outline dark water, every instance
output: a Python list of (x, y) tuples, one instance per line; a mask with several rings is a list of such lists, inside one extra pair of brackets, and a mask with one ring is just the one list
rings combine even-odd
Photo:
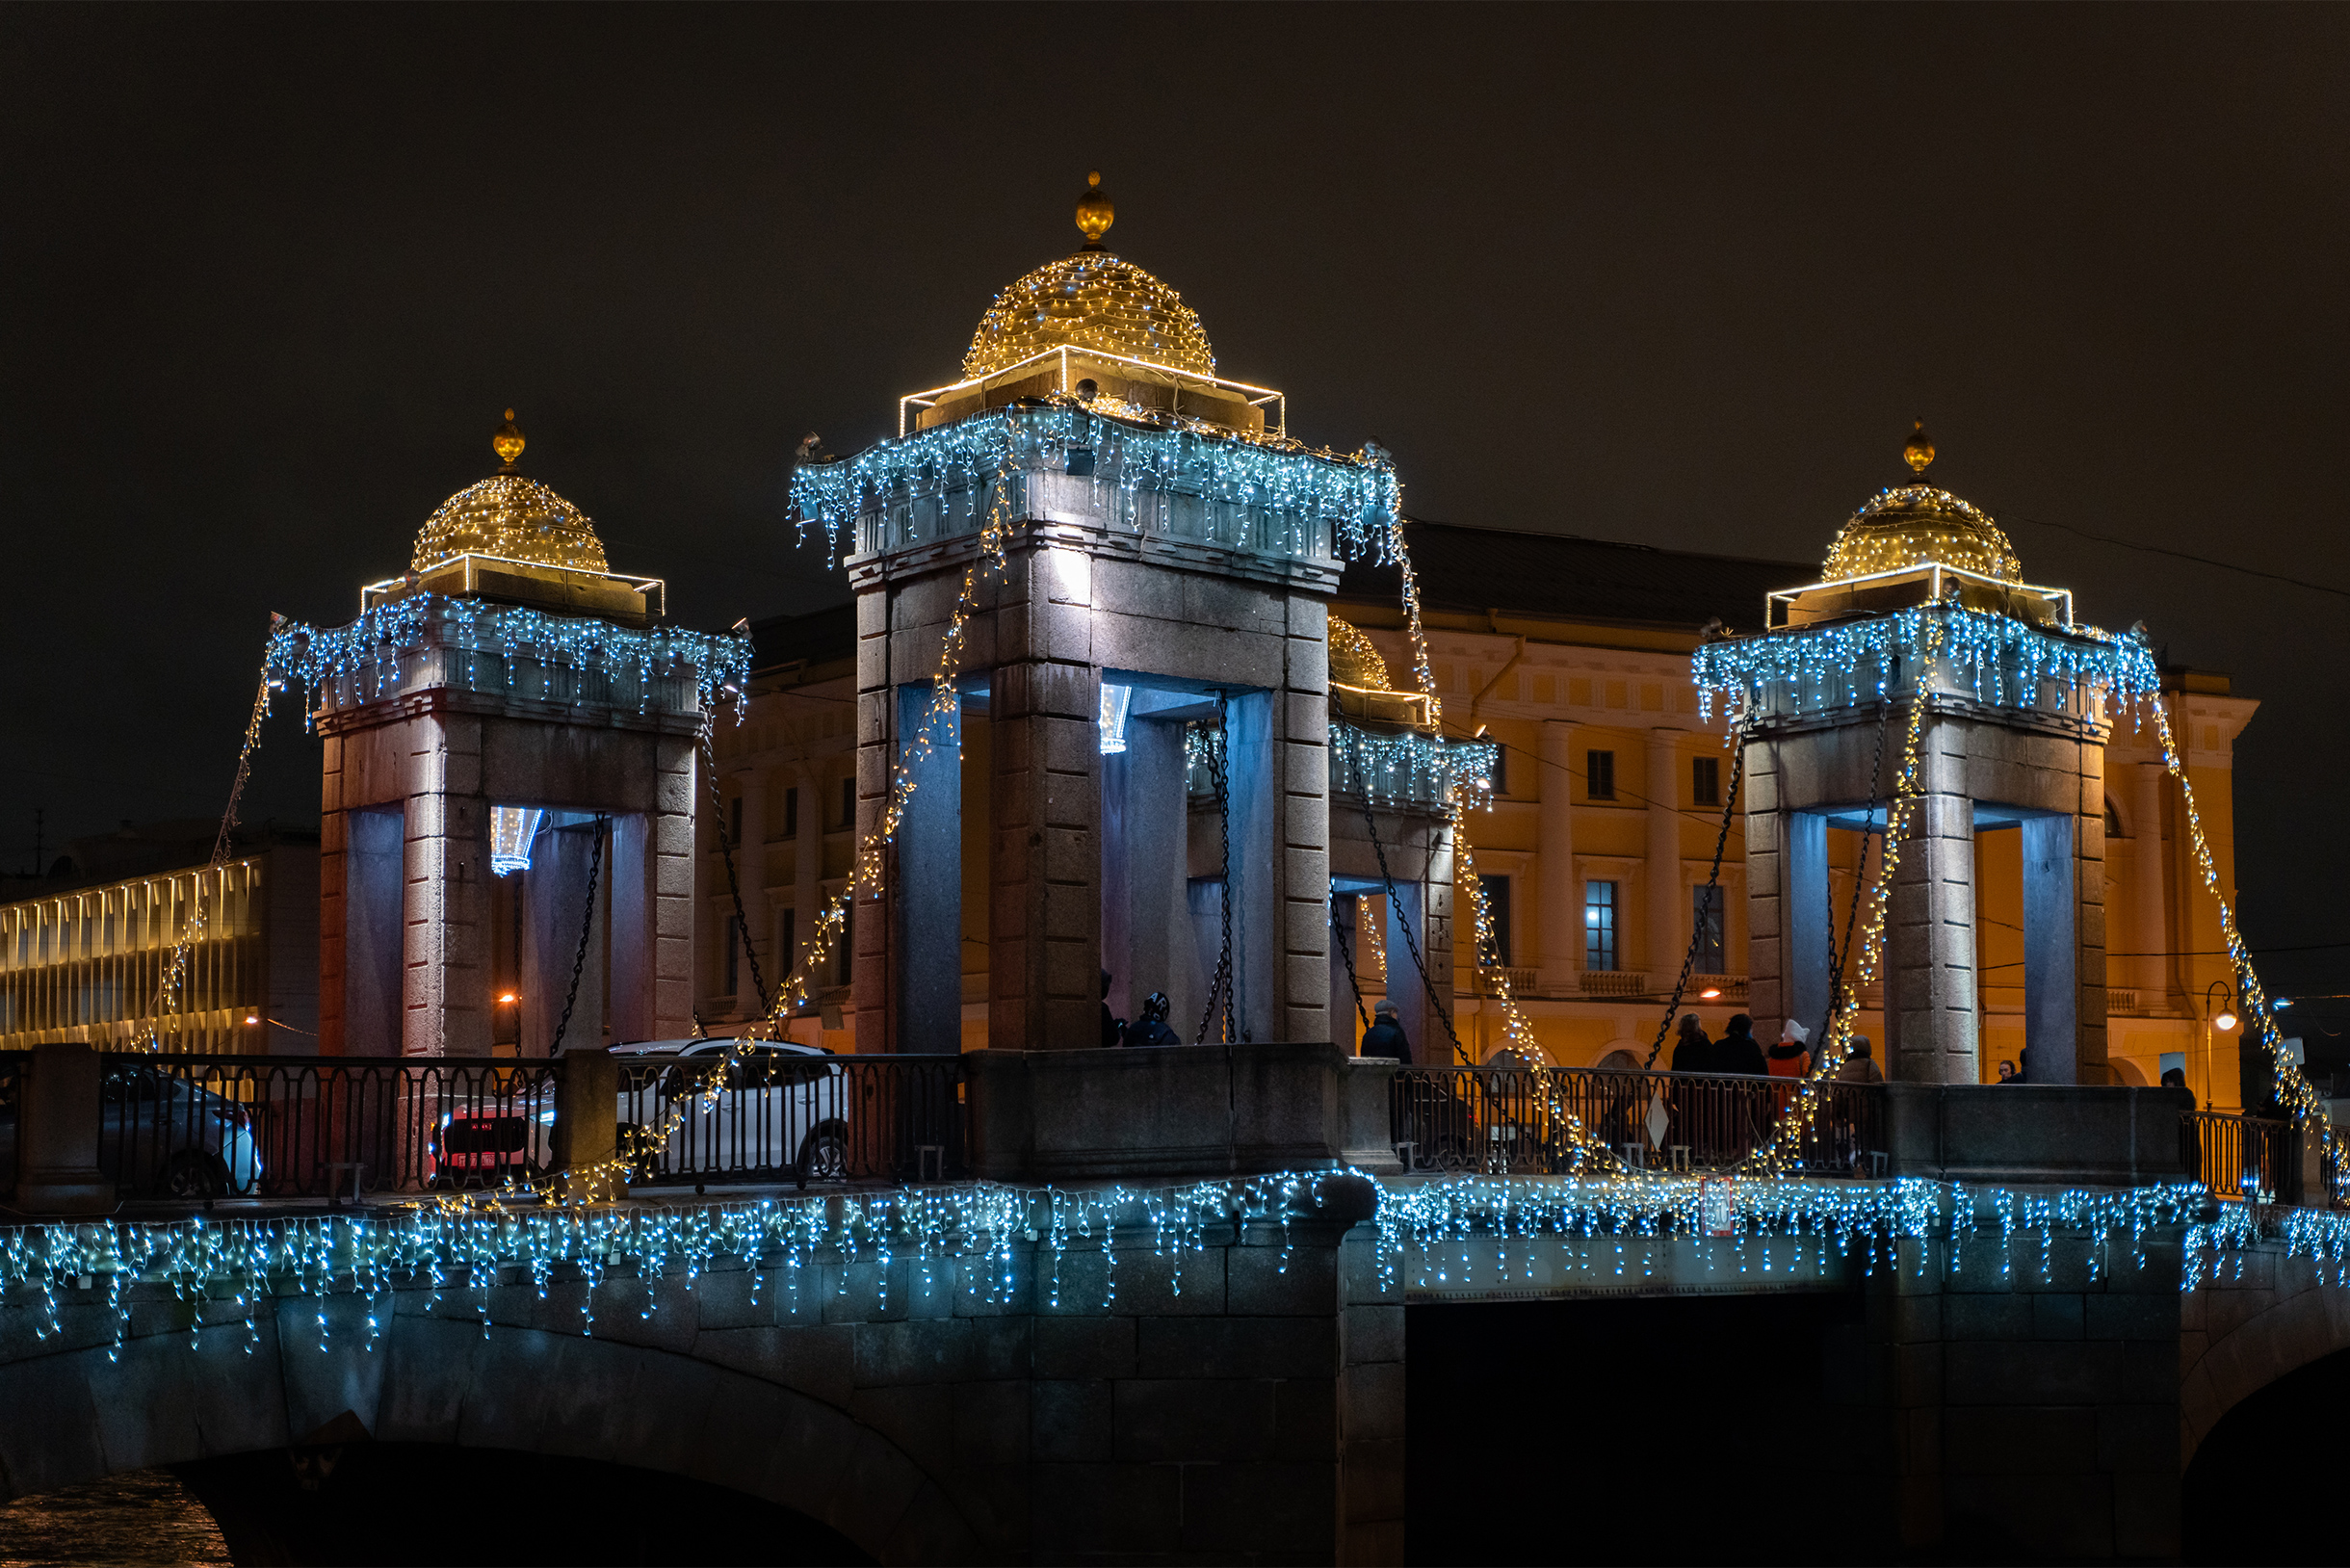
[(133, 1565), (198, 1565), (202, 1568), (223, 1568), (232, 1562), (212, 1514), (167, 1470), (126, 1473), (101, 1481), (21, 1499), (0, 1510), (0, 1568), (47, 1568), (51, 1565), (111, 1564)]

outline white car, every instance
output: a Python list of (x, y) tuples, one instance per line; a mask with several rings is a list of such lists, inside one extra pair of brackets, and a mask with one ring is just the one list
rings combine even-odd
[(259, 1189), (263, 1170), (249, 1115), (243, 1105), (189, 1082), (186, 1077), (146, 1064), (115, 1060), (106, 1065), (100, 1086), (99, 1166), (131, 1192), (185, 1200), (254, 1193)]
[[(822, 1047), (770, 1041), (745, 1041), (714, 1099), (705, 1092), (718, 1058), (734, 1043), (724, 1038), (640, 1042), (613, 1048), (621, 1075), (618, 1109), (623, 1149), (638, 1150), (637, 1181), (739, 1179), (840, 1180), (849, 1175), (850, 1089), (845, 1068)], [(669, 1130), (664, 1146), (642, 1147), (666, 1127)]]

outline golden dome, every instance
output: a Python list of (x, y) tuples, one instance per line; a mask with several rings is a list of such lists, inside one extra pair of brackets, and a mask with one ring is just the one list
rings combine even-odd
[(964, 362), (965, 379), (977, 379), (1062, 345), (1126, 356), (1202, 377), (1214, 377), (1214, 358), (1196, 313), (1183, 303), (1178, 294), (1145, 271), (1108, 252), (1099, 243), (1115, 217), (1110, 198), (1098, 190), (1099, 172), (1093, 172), (1075, 218), (1088, 244), (1076, 254), (1033, 270), (999, 295), (979, 325)]
[(1365, 634), (1348, 622), (1334, 615), (1328, 618), (1328, 657), (1329, 678), (1331, 683), (1373, 691), (1392, 691), (1390, 676), (1382, 656)]
[(419, 573), (456, 556), (473, 554), (557, 567), (597, 572), (609, 571), (606, 557), (590, 518), (547, 486), (511, 471), (524, 443), (510, 408), (492, 444), (505, 462), (505, 470), (451, 496), (425, 524), (415, 543), (411, 568)]
[(1933, 562), (2007, 582), (2021, 582), (2020, 562), (2009, 539), (1987, 513), (1946, 491), (1929, 485), (1914, 484), (1885, 490), (1861, 508), (1844, 525), (1828, 554), (1824, 566), (1825, 581), (1837, 582)]

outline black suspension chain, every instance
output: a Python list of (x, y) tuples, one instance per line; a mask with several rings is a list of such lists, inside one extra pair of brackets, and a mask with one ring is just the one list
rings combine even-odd
[[(1741, 786), (1745, 752), (1744, 724), (1742, 720), (1733, 745), (1733, 770), (1708, 879), (1708, 912), (1727, 929), (1726, 914), (1719, 902), (1719, 874)], [(1691, 939), (1680, 974), (1642, 1068), (1651, 1071), (1679, 1011), (1704, 934), (1703, 926), (1693, 918)]]
[(708, 779), (716, 824), (736, 918), (738, 937), (745, 954), (763, 1019), (769, 1012), (769, 998), (753, 941), (740, 887), (732, 842), (715, 760), (713, 734), (715, 715), (705, 715), (699, 737), (703, 770)]
[[(1394, 922), (1422, 979), (1431, 1011), (1441, 1025), (1460, 1064), (1475, 1066), (1474, 1056), (1461, 1043), (1422, 954), (1413, 928), (1413, 921), (1399, 918)], [(1391, 911), (1397, 908), (1398, 895), (1376, 826), (1369, 791), (1370, 768), (1358, 739), (1353, 743), (1357, 792)], [(1392, 950), (1388, 959), (1390, 994), (1394, 990)]]
[[(1891, 704), (1882, 702), (1872, 768), (1868, 813), (1865, 821), (1842, 943), (1840, 948), (1835, 937), (1832, 898), (1827, 911), (1831, 948), (1831, 987), (1827, 1015), (1823, 1021), (1821, 1040), (1824, 1045), (1834, 1019), (1841, 1009), (1843, 975), (1851, 954), (1857, 913), (1867, 876), (1867, 852), (1873, 830), (1873, 818), (1882, 783), (1882, 768)], [(1888, 802), (1887, 836), (1892, 830), (1892, 812)]]
[(1221, 920), (1221, 951), (1195, 1039), (1196, 1043), (1208, 1043), (1209, 1025), (1217, 1018), (1219, 997), (1222, 1003), (1222, 1040), (1229, 1042), (1236, 1039), (1233, 983), (1232, 906), (1234, 902), (1230, 840), (1230, 806), (1225, 744), (1228, 728), (1227, 697), (1220, 691), (1217, 694), (1217, 724), (1213, 745), (1206, 748), (1206, 757), (1218, 809), (1223, 875), (1219, 901)]
[(600, 813), (595, 817), (590, 864), (581, 936), (563, 1007), (548, 1052), (549, 1058), (559, 1056), (572, 1016), (591, 937), (604, 841), (610, 818)]
[(1346, 933), (1338, 922), (1334, 904), (1331, 925), (1334, 943), (1340, 954), (1349, 983), (1358, 1014), (1366, 1030), (1371, 1027), (1371, 1017), (1366, 1007), (1353, 962), (1350, 943)]

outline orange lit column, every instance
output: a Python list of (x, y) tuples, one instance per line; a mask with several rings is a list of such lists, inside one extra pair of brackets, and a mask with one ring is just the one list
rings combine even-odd
[(1539, 988), (1549, 994), (1573, 995), (1578, 989), (1577, 971), (1584, 941), (1579, 881), (1575, 874), (1574, 849), (1572, 751), (1574, 725), (1567, 720), (1548, 720), (1542, 725), (1538, 817), (1538, 849), (1541, 871), (1538, 916), (1541, 928)]

